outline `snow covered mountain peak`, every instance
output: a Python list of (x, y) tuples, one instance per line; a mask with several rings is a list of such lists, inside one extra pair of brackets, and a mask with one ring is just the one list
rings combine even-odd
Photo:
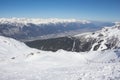
[(120, 26), (120, 22), (115, 22), (115, 24)]
[(90, 21), (84, 20), (70, 19), (65, 19), (51, 18), (46, 19), (34, 18), (0, 18), (0, 23), (4, 24), (9, 23), (7, 24), (13, 23), (17, 23), (26, 24), (30, 23), (37, 24), (44, 24), (55, 23), (53, 24), (58, 23), (64, 23), (77, 22), (85, 24), (86, 23), (90, 23)]
[(91, 51), (95, 50), (99, 51), (103, 50), (110, 49), (120, 48), (120, 24), (118, 21), (114, 26), (110, 27), (106, 27), (102, 28), (103, 29), (95, 32), (91, 32), (82, 34), (75, 35), (75, 37), (80, 39), (81, 41), (81, 39), (86, 40), (89, 42), (89, 41), (93, 41), (91, 49)]
[(120, 22), (115, 22), (115, 27), (119, 29), (120, 29)]

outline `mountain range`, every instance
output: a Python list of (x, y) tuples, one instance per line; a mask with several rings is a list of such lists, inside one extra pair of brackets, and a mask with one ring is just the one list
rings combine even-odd
[(68, 19), (56, 19), (58, 18), (50, 19), (36, 19), (30, 18), (32, 19), (26, 18), (0, 18), (0, 35), (7, 36), (5, 37), (10, 37), (14, 38), (18, 40), (25, 41), (29, 40), (44, 39), (59, 37), (63, 37), (65, 36), (79, 34), (79, 33), (94, 31), (100, 29), (104, 26), (110, 26), (114, 25), (114, 23), (108, 22), (95, 22), (84, 20)]

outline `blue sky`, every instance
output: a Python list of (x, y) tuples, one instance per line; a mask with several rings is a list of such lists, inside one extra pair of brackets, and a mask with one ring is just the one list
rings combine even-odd
[(71, 18), (82, 19), (89, 20), (106, 21), (120, 21), (120, 0), (0, 0), (0, 17), (7, 17), (5, 18), (14, 17), (18, 17), (35, 18)]

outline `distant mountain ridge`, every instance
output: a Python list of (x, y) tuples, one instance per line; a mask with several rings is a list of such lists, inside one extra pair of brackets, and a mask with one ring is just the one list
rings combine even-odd
[(26, 25), (30, 23), (37, 24), (35, 25), (45, 24), (54, 23), (55, 24), (60, 23), (64, 23), (77, 22), (85, 24), (88, 23), (92, 23), (90, 21), (84, 20), (70, 19), (65, 19), (51, 18), (46, 19), (34, 18), (0, 18), (0, 23), (3, 24), (7, 24), (5, 23), (9, 24), (13, 24), (11, 25), (16, 24), (22, 24)]
[[(68, 33), (68, 32), (74, 35), (75, 33), (76, 35), (76, 30), (80, 33), (82, 32), (93, 31), (97, 30), (101, 28), (101, 26), (99, 26), (89, 21), (85, 20), (68, 19), (59, 19), (55, 18), (47, 19), (36, 19), (30, 18), (32, 19), (26, 18), (0, 18), (0, 35), (14, 38), (20, 40), (25, 40), (36, 39), (34, 38), (41, 39), (44, 35), (44, 37), (51, 35), (57, 36), (58, 35), (62, 33), (63, 34), (66, 36), (67, 35), (63, 33)], [(107, 25), (113, 25), (113, 23), (107, 23)], [(104, 27), (106, 25), (105, 23)]]

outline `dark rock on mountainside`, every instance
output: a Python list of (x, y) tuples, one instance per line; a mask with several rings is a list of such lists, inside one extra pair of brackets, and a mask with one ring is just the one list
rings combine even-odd
[(93, 38), (87, 39), (81, 39), (83, 38), (79, 39), (72, 37), (59, 37), (61, 38), (56, 38), (43, 40), (39, 40), (27, 42), (25, 43), (30, 47), (35, 48), (43, 50), (52, 51), (56, 51), (60, 49), (66, 50), (69, 51), (81, 52), (88, 51), (90, 50), (92, 46), (95, 41), (96, 40), (91, 39)]

